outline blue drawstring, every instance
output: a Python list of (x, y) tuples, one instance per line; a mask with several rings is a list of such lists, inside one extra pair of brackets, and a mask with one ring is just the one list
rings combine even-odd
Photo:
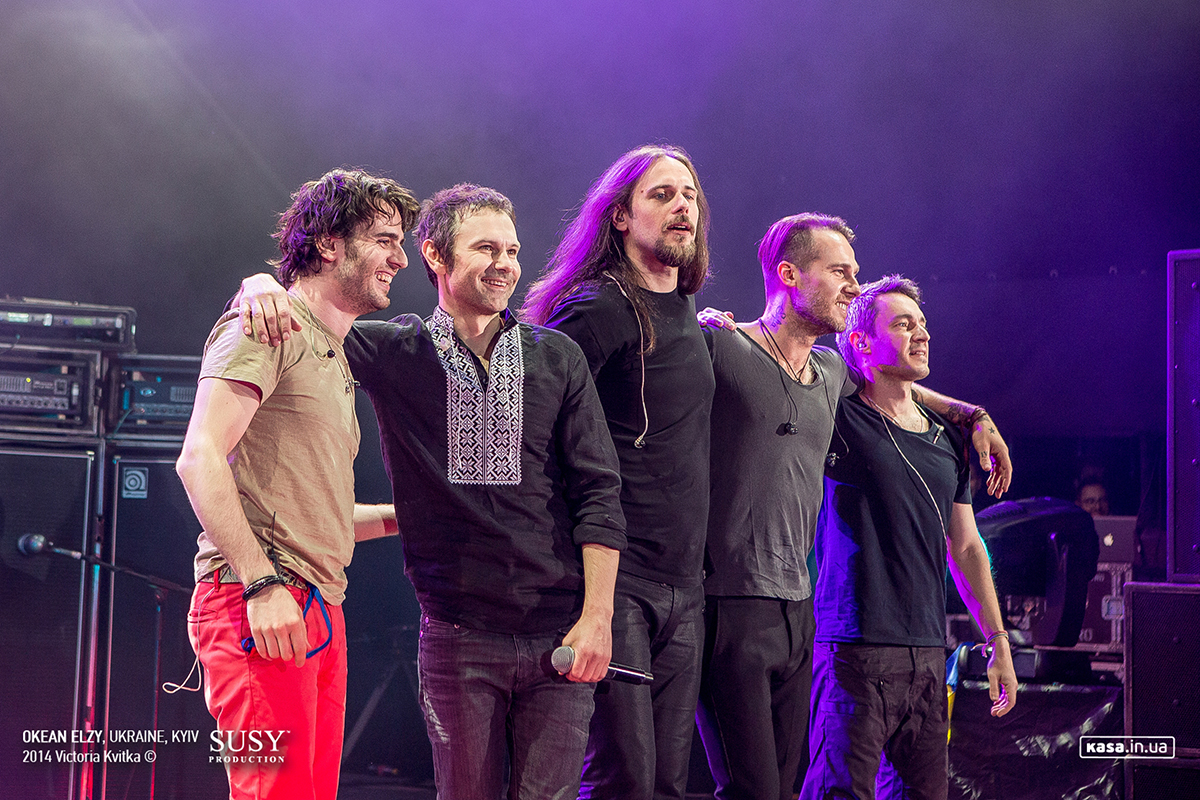
[(324, 643), (307, 653), (305, 657), (311, 657), (327, 647), (331, 643), (332, 637), (332, 633), (331, 620), (326, 605), (318, 588), (314, 584), (309, 584), (310, 593), (303, 610), (305, 620), (309, 609), (315, 597), (320, 608), (326, 627), (328, 635)]

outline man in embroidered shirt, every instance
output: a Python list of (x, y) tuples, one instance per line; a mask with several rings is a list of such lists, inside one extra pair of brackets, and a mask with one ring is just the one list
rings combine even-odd
[(282, 257), (275, 264), (299, 313), (309, 322), (304, 334), (275, 349), (243, 335), (236, 312), (226, 313), (215, 326), (206, 346), (194, 407), (177, 468), (201, 525), (189, 635), (207, 676), (205, 698), (221, 732), (242, 738), (249, 731), (286, 731), (269, 755), (282, 757), (282, 764), (238, 763), (236, 751), (226, 765), (232, 798), (317, 798), (332, 800), (336, 796), (344, 722), (347, 644), (341, 607), (354, 540), (396, 531), (391, 508), (355, 508), (352, 465), (359, 442), (350, 374), (343, 353), (343, 338), (358, 315), (387, 307), (390, 278), (408, 263), (401, 245), (419, 210), (414, 196), (394, 182), (357, 171), (335, 170), (300, 188), (275, 233)]
[[(506, 308), (520, 273), (513, 207), (506, 197), (491, 189), (459, 184), (425, 201), (418, 229), (422, 257), (439, 296), (439, 306), (426, 322), (410, 315), (390, 322), (359, 322), (347, 339), (347, 354), (355, 374), (374, 403), (404, 546), (406, 571), (416, 589), (423, 612), (419, 661), (421, 700), (434, 752), (435, 778), (440, 798), (498, 798), (502, 791), (505, 759), (511, 764), (510, 797), (573, 798), (577, 795), (595, 682), (605, 674), (611, 650), (611, 624), (618, 552), (625, 544), (616, 455), (584, 356), (571, 339), (552, 330), (517, 322)], [(549, 655), (559, 643), (575, 649), (575, 662), (565, 679), (554, 671)], [(246, 307), (281, 314), (257, 277), (246, 284), (260, 290)]]

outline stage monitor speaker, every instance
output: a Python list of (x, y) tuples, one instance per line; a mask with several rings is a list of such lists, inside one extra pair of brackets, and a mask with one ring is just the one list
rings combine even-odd
[(1167, 581), (1200, 582), (1200, 250), (1169, 252), (1168, 317), (1168, 420)]
[(1181, 584), (1129, 583), (1125, 584), (1125, 731), (1127, 736), (1174, 736), (1177, 758), (1200, 758), (1200, 659), (1200, 638), (1194, 629), (1200, 617), (1200, 586)]
[(1200, 760), (1144, 761), (1129, 759), (1125, 763), (1126, 775), (1126, 789), (1125, 800), (1177, 800), (1200, 797)]
[[(223, 766), (210, 762), (209, 735), (216, 727), (206, 708), (202, 692), (163, 692), (163, 682), (183, 683), (195, 660), (187, 635), (187, 617), (199, 525), (173, 467), (177, 452), (158, 456), (113, 456), (105, 556), (117, 565), (189, 588), (189, 592), (155, 589), (146, 581), (124, 574), (108, 575), (102, 597), (108, 598), (101, 669), (106, 728), (111, 738), (113, 731), (163, 730), (167, 742), (155, 745), (155, 762), (107, 763), (103, 769), (104, 798), (206, 798), (227, 796), (228, 787)], [(152, 748), (148, 743), (109, 749), (143, 751)], [(161, 638), (157, 633), (159, 621), (156, 609), (161, 602)], [(188, 685), (197, 686), (197, 677), (193, 673)]]
[(0, 764), (3, 770), (2, 795), (32, 800), (75, 797), (82, 769), (64, 761), (81, 749), (71, 739), (82, 734), (90, 704), (87, 678), (91, 640), (88, 635), (85, 566), (79, 561), (49, 551), (27, 556), (17, 547), (23, 536), (41, 536), (58, 547), (82, 552), (87, 549), (91, 488), (95, 453), (2, 448), (0, 452), (0, 675)]

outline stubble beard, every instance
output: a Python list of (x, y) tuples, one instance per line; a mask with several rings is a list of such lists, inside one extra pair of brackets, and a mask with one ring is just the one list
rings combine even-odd
[(385, 309), (390, 305), (390, 297), (380, 289), (376, 292), (371, 291), (375, 280), (373, 269), (369, 274), (365, 273), (357, 248), (351, 243), (347, 243), (344, 260), (339, 269), (340, 285), (344, 300), (353, 311), (358, 315)]
[(833, 304), (820, 300), (814, 300), (794, 291), (791, 295), (791, 305), (793, 310), (811, 332), (817, 336), (833, 333), (842, 333), (845, 329), (845, 322), (836, 318)]

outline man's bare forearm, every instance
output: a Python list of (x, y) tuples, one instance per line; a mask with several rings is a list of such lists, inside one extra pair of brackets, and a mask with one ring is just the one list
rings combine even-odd
[(582, 616), (594, 616), (599, 619), (607, 619), (610, 623), (613, 612), (615, 585), (619, 561), (619, 552), (606, 546), (597, 544), (585, 544), (582, 548), (582, 556), (585, 586)]
[(913, 399), (927, 406), (951, 422), (957, 425), (967, 426), (975, 424), (981, 418), (988, 415), (983, 407), (952, 398), (917, 384), (913, 384), (912, 391)]
[(354, 536), (356, 543), (398, 534), (399, 530), (395, 515), (394, 505), (386, 504), (374, 505), (356, 504), (353, 512)]

